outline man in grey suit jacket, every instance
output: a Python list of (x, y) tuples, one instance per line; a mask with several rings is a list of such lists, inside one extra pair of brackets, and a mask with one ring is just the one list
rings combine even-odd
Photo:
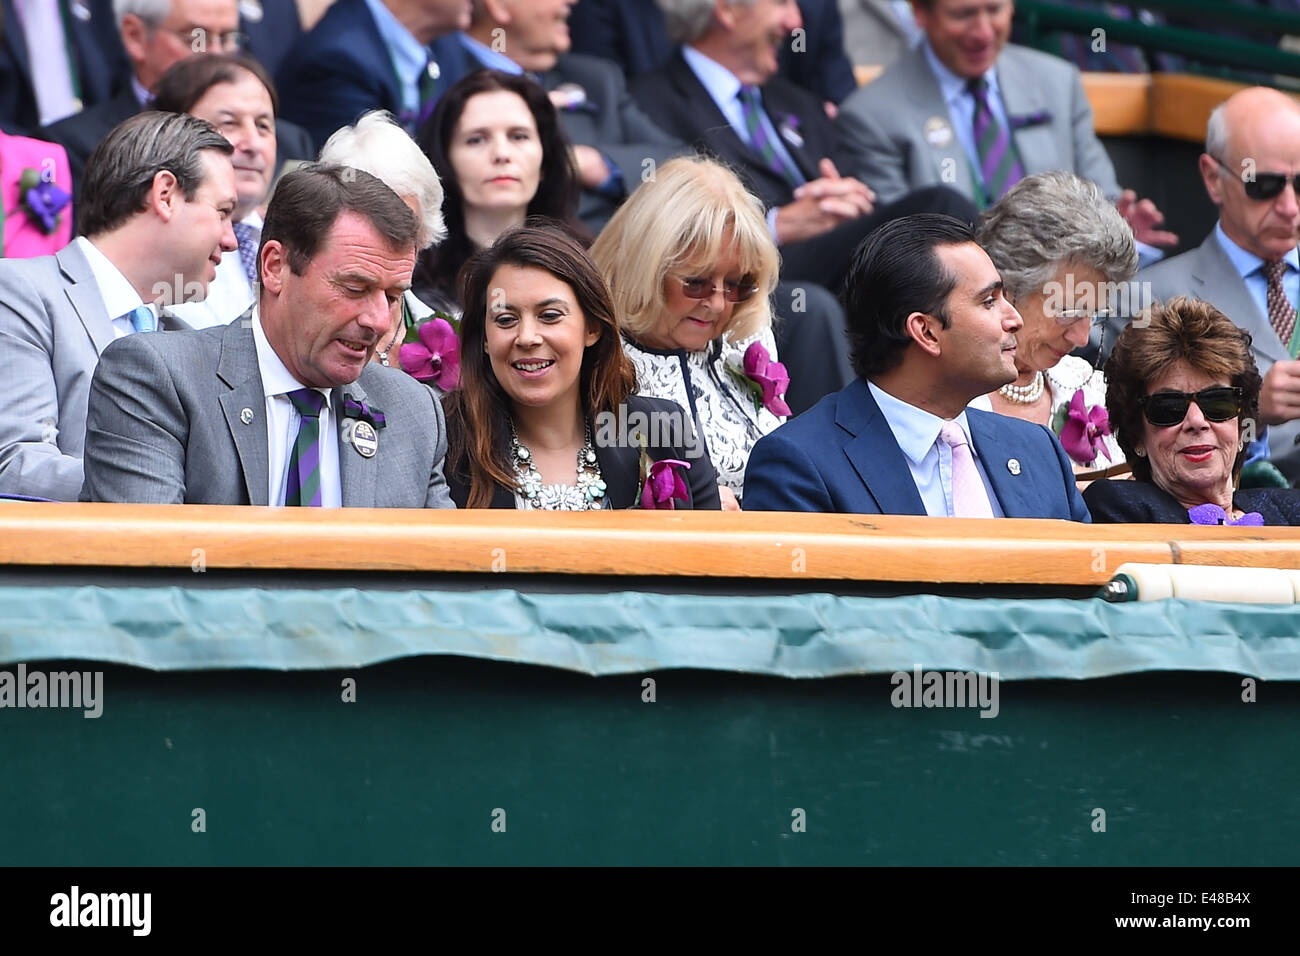
[[(0, 410), (0, 493), (75, 501), (82, 483), (82, 454), (91, 376), (102, 353), (115, 338), (158, 327), (160, 307), (205, 294), (223, 252), (237, 248), (230, 221), (237, 200), (230, 143), (205, 121), (173, 114), (142, 113), (117, 127), (92, 154), (87, 170), (87, 198), (80, 208), (81, 236), (55, 255), (23, 260), (0, 260), (0, 376), (6, 395)], [(184, 327), (163, 311), (162, 327)]]
[[(1292, 333), (1284, 344), (1271, 319), (1270, 310), (1293, 316), (1300, 293), (1300, 251), (1296, 250), (1300, 227), (1300, 203), (1294, 179), (1300, 171), (1300, 107), (1289, 95), (1261, 87), (1240, 91), (1215, 110), (1209, 123), (1205, 153), (1200, 158), (1200, 171), (1209, 196), (1221, 211), (1218, 225), (1199, 247), (1142, 271), (1138, 277), (1149, 297), (1159, 301), (1179, 293), (1210, 302), (1252, 336), (1252, 353), (1264, 379), (1259, 406), (1268, 432), (1270, 459), (1293, 483), (1300, 479), (1300, 363), (1296, 359), (1300, 336)], [(1125, 320), (1117, 319), (1107, 328), (1106, 341), (1112, 345)], [(1280, 269), (1280, 289), (1275, 291), (1267, 273), (1271, 264)]]
[[(879, 78), (854, 92), (842, 103), (837, 121), (843, 152), (852, 157), (846, 173), (866, 182), (882, 201), (890, 201), (915, 188), (946, 183), (985, 207), (1000, 197), (988, 195), (975, 140), (974, 124), (979, 107), (968, 85), (982, 78), (987, 84), (988, 103), (998, 125), (1007, 131), (1024, 175), (1053, 170), (1071, 171), (1098, 184), (1133, 227), (1137, 240), (1151, 246), (1173, 246), (1178, 237), (1158, 229), (1163, 217), (1152, 203), (1120, 188), (1111, 162), (1093, 128), (1091, 109), (1076, 68), (1062, 59), (1008, 43), (1013, 11), (1012, 0), (992, 0), (978, 5), (968, 0), (914, 0), (916, 19), (926, 35), (923, 42), (894, 61)], [(1016, 181), (1011, 177), (1002, 184), (1002, 192)]]
[(247, 314), (222, 328), (122, 340), (107, 348), (94, 378), (86, 441), (83, 501), (381, 507), (452, 507), (442, 469), (446, 446), (443, 415), (432, 391), (401, 372), (369, 362), (379, 341), (389, 330), (413, 269), (418, 226), (414, 214), (396, 194), (370, 174), (340, 166), (308, 165), (283, 177), (267, 211), (259, 255), (260, 297)]

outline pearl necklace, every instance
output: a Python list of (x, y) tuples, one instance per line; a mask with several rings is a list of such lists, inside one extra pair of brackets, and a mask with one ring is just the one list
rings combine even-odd
[(1030, 385), (1018, 386), (1013, 383), (1002, 386), (998, 392), (1007, 400), (1015, 404), (1029, 405), (1039, 400), (1043, 393), (1045, 385), (1045, 374), (1041, 371), (1037, 371)]
[[(603, 508), (606, 489), (592, 442), (590, 424), (585, 429), (584, 443), (577, 456), (577, 474), (575, 487), (579, 494), (580, 509), (599, 510)], [(541, 498), (544, 483), (527, 446), (519, 440), (513, 422), (510, 422), (511, 462), (516, 476), (517, 493), (534, 508), (544, 508)], [(554, 510), (579, 510), (562, 507)]]

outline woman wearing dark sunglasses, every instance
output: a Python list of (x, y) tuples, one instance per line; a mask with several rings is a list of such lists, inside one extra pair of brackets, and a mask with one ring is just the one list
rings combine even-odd
[(659, 167), (651, 180), (642, 184), (617, 212), (592, 246), (592, 257), (610, 285), (624, 336), (625, 351), (636, 367), (640, 394), (671, 400), (690, 410), (719, 476), (724, 510), (738, 509), (748, 457), (755, 442), (782, 423), (790, 412), (783, 399), (788, 377), (777, 359), (769, 300), (778, 280), (779, 258), (759, 203), (730, 171), (713, 161), (695, 157), (676, 159)]
[(1236, 489), (1248, 443), (1255, 437), (1261, 381), (1251, 353), (1250, 338), (1219, 310), (1200, 300), (1177, 297), (1151, 308), (1148, 325), (1137, 320), (1121, 333), (1106, 364), (1108, 411), (1120, 445), (1132, 466), (1134, 481), (1099, 480), (1083, 492), (1094, 522), (1300, 525), (1300, 490), (1270, 488)]

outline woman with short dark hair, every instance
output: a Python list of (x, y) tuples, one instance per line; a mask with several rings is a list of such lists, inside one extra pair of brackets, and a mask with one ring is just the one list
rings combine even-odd
[(1134, 481), (1098, 480), (1085, 489), (1084, 497), (1095, 522), (1153, 522), (1213, 524), (1300, 525), (1300, 490), (1272, 488), (1236, 489), (1247, 447), (1258, 425), (1261, 379), (1251, 353), (1250, 337), (1210, 303), (1181, 296), (1156, 305), (1121, 333), (1105, 366), (1107, 381), (1106, 405), (1119, 444), (1132, 467)]

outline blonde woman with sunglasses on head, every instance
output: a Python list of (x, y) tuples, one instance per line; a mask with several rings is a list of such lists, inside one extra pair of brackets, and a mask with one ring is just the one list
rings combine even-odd
[(636, 367), (640, 394), (671, 400), (690, 411), (719, 477), (724, 510), (738, 509), (749, 452), (757, 440), (780, 425), (790, 413), (783, 399), (788, 377), (779, 362), (773, 337), (770, 297), (778, 281), (779, 257), (759, 203), (727, 168), (704, 158), (680, 158), (665, 164), (626, 201), (599, 236), (590, 253), (611, 288), (624, 337), (624, 349)]

